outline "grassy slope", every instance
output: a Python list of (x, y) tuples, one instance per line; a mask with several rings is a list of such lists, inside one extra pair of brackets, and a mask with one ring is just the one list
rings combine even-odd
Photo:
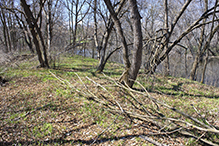
[[(147, 145), (151, 144), (138, 137), (140, 135), (159, 130), (156, 126), (150, 125), (150, 123), (132, 122), (129, 119), (122, 116), (117, 116), (101, 108), (99, 104), (89, 100), (78, 94), (68, 86), (62, 83), (50, 73), (50, 71), (57, 76), (69, 81), (71, 85), (83, 91), (83, 87), (80, 83), (75, 73), (81, 77), (85, 84), (91, 85), (91, 81), (84, 78), (87, 76), (100, 83), (110, 91), (121, 102), (124, 95), (116, 88), (109, 88), (112, 86), (110, 81), (105, 79), (101, 74), (95, 74), (95, 67), (98, 61), (90, 58), (85, 58), (78, 56), (72, 57), (62, 57), (56, 69), (35, 69), (31, 66), (36, 66), (38, 62), (28, 62), (20, 64), (18, 68), (10, 68), (2, 75), (6, 78), (11, 80), (4, 87), (0, 87), (0, 145), (12, 144), (14, 143), (24, 145), (39, 145), (43, 143), (49, 145), (73, 145), (82, 144), (87, 145), (91, 144), (98, 134), (111, 125), (107, 131), (98, 138), (99, 145), (128, 145), (132, 144), (139, 145)], [(219, 127), (219, 98), (219, 89), (182, 78), (164, 77), (159, 75), (151, 76), (140, 74), (138, 80), (150, 93), (154, 97), (167, 103), (172, 106), (177, 108), (191, 115), (198, 117), (197, 112), (193, 109), (197, 108), (198, 113), (207, 118), (210, 123)], [(178, 135), (165, 136), (161, 135), (153, 135), (149, 137), (161, 143), (177, 145), (181, 144), (188, 145), (199, 145), (194, 140)], [(123, 69), (121, 65), (114, 63), (108, 63), (104, 72), (111, 77), (117, 79), (121, 74)], [(102, 92), (97, 87), (88, 86), (94, 93)], [(213, 141), (218, 140), (218, 136), (212, 136)], [(169, 116), (176, 117), (180, 115), (172, 115), (172, 112)], [(137, 84), (135, 88), (139, 88)], [(110, 124), (115, 120), (114, 124)]]

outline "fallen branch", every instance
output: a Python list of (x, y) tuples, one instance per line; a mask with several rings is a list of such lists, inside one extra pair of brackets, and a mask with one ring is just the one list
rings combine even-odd
[[(112, 78), (108, 77), (110, 80), (111, 78), (114, 82), (115, 83), (120, 87), (129, 91), (141, 94), (145, 96), (146, 97), (147, 97), (157, 104), (159, 104), (181, 115), (182, 115), (187, 118), (191, 120), (204, 127), (208, 129), (207, 131), (211, 131), (211, 132), (219, 134), (219, 130), (214, 129), (216, 128), (211, 128), (211, 127), (201, 122), (197, 119), (179, 110), (174, 107), (172, 107), (167, 104), (152, 97), (146, 89), (138, 82), (135, 83), (137, 83), (143, 88), (145, 92), (136, 91), (136, 90), (129, 88), (128, 87), (123, 85), (123, 84), (118, 83), (114, 80)], [(199, 127), (194, 125), (194, 127), (200, 130), (204, 128)], [(107, 77), (105, 74), (103, 75), (106, 77)], [(192, 123), (191, 125), (193, 125)], [(206, 132), (206, 129), (205, 130)]]
[(157, 146), (168, 146), (164, 144), (162, 144), (146, 136), (142, 135), (139, 136), (139, 137)]
[[(90, 81), (92, 85), (93, 84), (99, 89), (104, 92), (100, 92), (94, 93), (94, 91), (89, 89), (90, 86), (86, 85), (79, 75), (76, 72), (75, 75), (77, 76), (84, 88), (80, 90), (79, 89), (75, 90), (80, 94), (84, 94), (82, 95), (90, 101), (90, 98), (101, 105), (103, 109), (115, 114), (123, 115), (131, 118), (132, 119), (137, 119), (142, 121), (149, 122), (155, 125), (161, 129), (155, 133), (148, 133), (157, 135), (162, 134), (166, 135), (171, 134), (177, 132), (184, 135), (189, 136), (197, 140), (209, 145), (215, 146), (218, 145), (201, 137), (209, 133), (219, 134), (219, 130), (218, 130), (212, 125), (203, 123), (196, 118), (163, 102), (158, 100), (152, 96), (150, 94), (139, 82), (135, 82), (140, 85), (144, 91), (138, 91), (128, 87), (103, 74), (105, 78), (111, 81), (119, 88), (118, 92), (122, 90), (122, 93), (126, 95), (125, 100), (131, 105), (127, 106), (119, 102), (120, 101), (118, 97), (117, 98), (107, 89), (104, 86), (88, 77), (85, 78)], [(168, 117), (166, 111), (163, 113), (162, 109), (167, 109), (171, 112), (179, 114), (184, 118)], [(69, 86), (70, 87), (75, 89), (68, 81), (61, 79), (57, 77), (59, 81)], [(203, 135), (195, 136), (199, 134), (188, 133), (193, 131), (191, 130), (197, 130), (203, 133), (201, 134)], [(163, 145), (155, 142), (157, 141), (152, 141), (146, 137), (145, 141), (146, 140), (156, 145)], [(105, 132), (108, 128), (101, 132), (101, 133)], [(192, 120), (190, 121), (184, 119), (186, 119)], [(127, 97), (131, 97), (130, 99)], [(106, 96), (109, 95), (109, 97)]]

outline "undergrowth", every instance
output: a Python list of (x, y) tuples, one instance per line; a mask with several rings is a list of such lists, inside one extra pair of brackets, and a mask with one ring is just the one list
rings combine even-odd
[[(82, 78), (84, 82), (94, 93), (98, 93), (103, 98), (109, 98), (109, 95), (103, 92), (100, 88), (93, 86), (91, 81), (86, 79), (86, 76), (96, 81), (102, 85), (125, 107), (133, 106), (125, 100), (128, 95), (120, 89), (114, 86), (111, 81), (105, 78), (100, 74), (95, 73), (98, 61), (91, 58), (86, 58), (79, 56), (62, 56), (59, 62), (57, 62), (55, 68), (47, 69), (35, 68), (37, 61), (25, 62), (15, 67), (8, 67), (1, 76), (9, 80), (4, 87), (0, 87), (0, 98), (1, 102), (0, 111), (0, 145), (82, 145), (90, 145), (95, 141), (95, 145), (128, 145), (132, 144), (141, 145), (149, 145), (151, 144), (138, 136), (142, 135), (146, 135), (150, 132), (159, 130), (159, 128), (150, 123), (139, 121), (120, 114), (116, 115), (110, 111), (103, 109), (105, 108), (91, 99), (86, 98), (53, 76), (50, 72), (68, 82), (82, 93), (85, 89), (75, 74), (76, 73)], [(141, 73), (138, 77), (137, 81), (141, 83), (153, 97), (187, 113), (201, 120), (205, 119), (217, 127), (219, 127), (219, 89), (182, 78), (168, 77), (164, 77), (158, 74), (153, 75), (148, 75)], [(150, 138), (162, 143), (177, 145), (181, 144), (186, 145), (199, 145), (196, 140), (175, 133), (169, 136), (161, 135), (148, 135)], [(112, 62), (106, 64), (104, 73), (116, 80), (119, 78), (123, 70), (123, 65)], [(219, 135), (203, 135), (203, 137), (215, 142), (219, 139)], [(171, 117), (180, 117), (180, 115), (166, 111), (166, 114)], [(141, 90), (139, 85), (135, 83), (134, 88)]]

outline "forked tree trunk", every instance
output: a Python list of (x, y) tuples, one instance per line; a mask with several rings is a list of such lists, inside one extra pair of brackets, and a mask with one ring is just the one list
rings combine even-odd
[[(40, 63), (40, 67), (49, 67), (48, 61), (47, 58), (47, 54), (46, 49), (42, 35), (42, 34), (39, 28), (38, 27), (36, 19), (34, 18), (29, 5), (27, 5), (26, 0), (20, 0), (22, 6), (24, 10), (24, 12), (27, 18), (27, 22), (32, 35), (34, 44), (35, 44), (36, 50), (38, 57), (38, 59)], [(44, 59), (43, 59), (40, 45), (40, 41), (41, 42), (43, 49), (43, 51)]]
[[(94, 15), (95, 27), (95, 31), (94, 38), (96, 47), (98, 51), (98, 55), (99, 63), (97, 68), (97, 72), (102, 72), (105, 66), (107, 61), (110, 57), (115, 51), (113, 51), (106, 57), (105, 58), (106, 50), (109, 38), (113, 28), (114, 24), (115, 23), (111, 21), (113, 20), (109, 20), (107, 25), (105, 34), (104, 35), (101, 43), (99, 44), (98, 45), (97, 34), (97, 28), (96, 24), (97, 26), (96, 17), (96, 7), (95, 9), (96, 5), (95, 0), (94, 3)], [(125, 0), (121, 0), (120, 3), (120, 4), (115, 12), (116, 17), (117, 17), (117, 13), (118, 14), (125, 3)], [(116, 48), (115, 50), (117, 50)]]
[(140, 21), (141, 17), (138, 11), (137, 3), (136, 0), (129, 0), (129, 4), (131, 17), (131, 24), (132, 22), (134, 40), (133, 45), (133, 51), (132, 64), (130, 63), (128, 55), (128, 46), (122, 29), (120, 21), (117, 16), (117, 15), (114, 10), (110, 1), (111, 0), (104, 0), (111, 15), (115, 25), (117, 33), (118, 33), (121, 39), (123, 50), (123, 57), (125, 65), (125, 70), (121, 77), (119, 81), (123, 82), (129, 86), (130, 87), (132, 87), (136, 79), (141, 65), (142, 59), (142, 38), (141, 23)]
[(110, 12), (114, 22), (117, 32), (119, 35), (120, 36), (123, 48), (124, 55), (124, 59), (126, 68), (129, 68), (130, 67), (130, 63), (128, 59), (128, 50), (127, 43), (125, 38), (124, 33), (122, 29), (120, 20), (118, 19), (117, 15), (114, 10), (110, 1), (111, 0), (104, 0), (107, 5), (108, 8)]
[(105, 56), (106, 52), (106, 49), (108, 42), (110, 34), (114, 25), (113, 22), (112, 22), (110, 26), (107, 30), (104, 36), (103, 41), (101, 46), (98, 46), (99, 50), (100, 48), (100, 52), (99, 56), (100, 54), (99, 58), (100, 56), (99, 61), (99, 63), (97, 68), (97, 72), (102, 72), (104, 68), (106, 63), (103, 62), (106, 62)]

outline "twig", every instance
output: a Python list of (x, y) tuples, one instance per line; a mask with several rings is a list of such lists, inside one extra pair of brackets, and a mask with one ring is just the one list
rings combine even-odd
[[(182, 115), (187, 118), (191, 120), (204, 127), (205, 127), (205, 130), (210, 131), (215, 133), (219, 133), (219, 130), (213, 129), (209, 126), (201, 122), (197, 119), (177, 109), (173, 107), (172, 107), (165, 103), (156, 99), (151, 96), (150, 95), (147, 91), (146, 93), (148, 94), (143, 93), (145, 92), (140, 92), (126, 87), (121, 85), (112, 79), (113, 78), (108, 77), (108, 79), (109, 78), (115, 82), (117, 86), (118, 85), (120, 87), (130, 91), (138, 93), (144, 95), (146, 97), (147, 97), (152, 100), (158, 104), (159, 104), (181, 115)], [(204, 128), (202, 128), (194, 125), (195, 128), (200, 130)], [(105, 75), (107, 77), (105, 74), (102, 75)], [(193, 125), (192, 123), (191, 125)]]
[(0, 74), (2, 74), (9, 68), (4, 68), (3, 71), (0, 72)]
[(167, 135), (181, 131), (183, 128), (184, 127), (179, 127), (181, 128), (178, 128), (174, 130), (167, 132), (162, 132), (154, 133), (150, 132), (146, 134), (150, 135)]
[(197, 138), (196, 142), (200, 140), (206, 133), (205, 131), (199, 138), (198, 136), (198, 140)]
[(78, 78), (87, 90), (91, 96), (95, 98), (95, 100), (104, 105), (107, 105), (107, 103), (102, 100), (101, 100), (89, 90), (89, 89), (84, 83), (80, 77), (77, 73), (74, 74), (76, 74)]
[(218, 144), (213, 143), (210, 141), (200, 138), (197, 137), (186, 131), (181, 131), (180, 133), (184, 135), (189, 136), (196, 139), (200, 139), (198, 140), (208, 145), (213, 146), (219, 146)]
[(119, 115), (117, 115), (117, 116), (111, 124), (99, 134), (97, 138), (91, 143), (93, 144), (90, 144), (90, 146), (94, 144), (102, 134), (110, 128), (113, 124), (113, 122), (114, 124), (117, 119), (118, 119)]
[[(155, 104), (156, 104), (158, 110), (159, 110), (159, 106), (168, 109), (173, 112), (175, 112), (179, 114), (188, 119), (192, 120), (194, 122), (188, 122), (182, 119), (178, 119), (169, 117), (170, 118), (160, 115), (154, 114), (152, 113), (158, 111), (150, 111), (152, 114), (145, 114), (146, 112), (139, 109), (134, 106), (134, 108), (130, 109), (129, 109), (125, 105), (123, 109), (121, 105), (112, 94), (105, 87), (98, 83), (88, 77), (86, 77), (86, 78), (94, 83), (97, 87), (101, 87), (102, 90), (106, 91), (115, 102), (117, 106), (103, 95), (100, 95), (104, 98), (98, 98), (98, 96), (93, 93), (83, 81), (77, 73), (75, 73), (83, 86), (84, 86), (86, 91), (84, 91), (84, 89), (80, 91), (78, 89), (78, 93), (82, 92), (85, 96), (85, 98), (89, 98), (92, 97), (95, 101), (104, 106), (104, 110), (107, 110), (113, 113), (121, 115), (121, 114), (126, 115), (129, 117), (143, 121), (151, 122), (159, 127), (166, 127), (166, 124), (163, 123), (163, 121), (167, 121), (172, 124), (174, 124), (174, 126), (169, 128), (167, 132), (162, 132), (152, 133), (148, 133), (154, 135), (163, 134), (170, 134), (176, 132), (178, 132), (184, 135), (190, 136), (206, 144), (213, 145), (218, 145), (216, 144), (215, 144), (210, 141), (202, 139), (202, 137), (205, 133), (210, 132), (217, 134), (219, 134), (219, 130), (215, 129), (193, 117), (163, 102), (158, 100), (150, 95), (148, 91), (138, 82), (137, 82), (144, 90), (144, 92), (137, 91), (130, 88), (117, 82), (113, 79), (109, 77), (104, 74), (103, 75), (114, 82), (116, 86), (128, 92), (128, 93), (135, 100), (138, 104), (143, 105), (142, 101), (138, 100), (135, 96), (136, 94), (141, 95), (144, 97), (146, 97), (150, 100)], [(204, 134), (199, 137), (194, 136), (194, 135), (186, 132), (192, 130), (190, 129), (195, 129), (203, 132), (204, 130)], [(91, 145), (95, 143), (98, 139), (114, 122), (110, 125), (110, 126), (101, 132)], [(156, 145), (162, 145), (159, 143), (155, 143), (157, 142), (147, 138), (144, 140), (146, 140)], [(69, 82), (62, 79), (60, 79), (61, 82), (66, 82), (64, 83), (71, 87), (73, 88)], [(184, 129), (186, 130), (181, 130)], [(145, 138), (144, 136), (143, 139)]]
[[(14, 121), (16, 121), (22, 118), (24, 118), (32, 113), (36, 111), (44, 108), (50, 105), (50, 103), (43, 106), (39, 107), (38, 107), (31, 111), (28, 111), (25, 115), (21, 116), (18, 117), (13, 120)], [(3, 125), (1, 126), (3, 127), (9, 123), (8, 121), (7, 123), (6, 123)], [(10, 120), (10, 122), (11, 122), (11, 121)]]
[(168, 146), (164, 144), (162, 144), (146, 136), (142, 135), (139, 136), (139, 137), (157, 146)]
[(104, 87), (98, 83), (94, 81), (88, 77), (86, 75), (86, 78), (94, 83), (98, 86), (99, 86), (103, 89), (111, 96), (118, 106), (123, 113), (124, 111), (123, 109), (117, 100), (115, 100), (115, 97)]
[[(52, 75), (53, 76), (63, 84), (75, 90), (79, 93), (82, 91), (80, 91), (73, 86), (72, 85), (69, 81), (66, 80), (61, 78), (62, 77), (57, 77), (55, 74), (50, 71), (49, 71)], [(75, 81), (75, 80), (74, 79), (74, 81)]]
[(58, 77), (53, 73), (50, 71), (49, 71), (54, 77), (62, 83), (66, 85), (66, 84), (63, 80)]
[(191, 104), (191, 105), (196, 112), (203, 120), (205, 122), (213, 128), (215, 129), (214, 126), (209, 123), (206, 119), (206, 118), (201, 115), (193, 104)]

